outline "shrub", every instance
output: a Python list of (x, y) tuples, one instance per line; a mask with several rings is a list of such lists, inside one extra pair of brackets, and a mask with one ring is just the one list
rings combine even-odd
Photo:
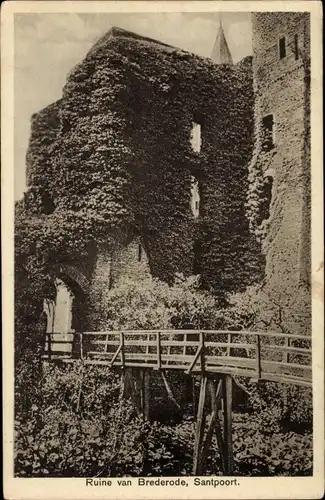
[(218, 323), (218, 300), (211, 294), (202, 290), (199, 276), (192, 276), (185, 278), (182, 274), (177, 274), (173, 285), (171, 286), (157, 279), (148, 277), (140, 281), (125, 280), (121, 285), (108, 292), (103, 306), (106, 318), (103, 319), (103, 327), (114, 329), (124, 328), (129, 329), (163, 329), (174, 328), (179, 329), (189, 325), (193, 328), (211, 328)]

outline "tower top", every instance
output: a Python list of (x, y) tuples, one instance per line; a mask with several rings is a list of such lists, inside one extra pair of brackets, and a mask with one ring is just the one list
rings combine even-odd
[(220, 21), (219, 29), (215, 43), (212, 51), (211, 58), (218, 64), (227, 64), (232, 65), (233, 63), (232, 57), (224, 32), (222, 22)]

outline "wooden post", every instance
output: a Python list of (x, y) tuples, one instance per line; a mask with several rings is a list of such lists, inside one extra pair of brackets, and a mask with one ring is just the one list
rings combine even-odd
[(183, 349), (183, 356), (186, 356), (186, 346), (187, 348), (186, 344), (188, 339), (187, 333), (185, 333), (183, 339), (183, 344), (184, 342)]
[(224, 451), (226, 475), (233, 475), (233, 454), (232, 431), (232, 375), (225, 375), (223, 379), (223, 389), (224, 409), (223, 413), (224, 421), (224, 437), (225, 449)]
[[(284, 385), (283, 396), (283, 400), (284, 412), (287, 412), (288, 408), (288, 388), (287, 384)], [(289, 351), (285, 350), (283, 354), (283, 362), (285, 363), (289, 363)], [(292, 340), (288, 337), (285, 337), (284, 339), (285, 343), (285, 347), (290, 347), (291, 343), (290, 340)]]
[(204, 414), (204, 410), (206, 395), (207, 376), (202, 375), (201, 381), (200, 394), (198, 408), (196, 427), (195, 443), (194, 448), (193, 471), (193, 475), (200, 475), (200, 458), (204, 428), (205, 421)]
[(122, 331), (120, 332), (120, 336), (121, 354), (121, 360), (122, 368), (126, 367), (125, 366), (125, 360), (124, 343), (124, 332)]
[(84, 359), (83, 344), (83, 333), (80, 333), (80, 355), (82, 361)]
[(261, 376), (261, 362), (260, 343), (260, 337), (257, 333), (256, 336), (256, 364), (257, 380), (260, 380)]
[(143, 414), (145, 419), (149, 421), (150, 413), (150, 375), (148, 370), (143, 370)]
[(146, 352), (146, 362), (148, 362), (148, 355), (150, 354), (149, 345), (150, 339), (150, 335), (151, 334), (147, 333), (147, 337)]
[[(228, 344), (231, 344), (232, 338), (232, 334), (230, 333), (228, 333)], [(227, 356), (229, 357), (231, 353), (231, 349), (230, 345), (228, 345), (227, 350)]]
[(195, 376), (193, 376), (191, 377), (192, 383), (192, 400), (193, 412), (193, 416), (197, 415), (196, 414), (196, 399), (195, 382)]
[(143, 416), (144, 414), (144, 371), (142, 368), (139, 372), (139, 380), (138, 378), (139, 383), (140, 401), (140, 412)]
[(109, 341), (108, 333), (105, 338), (105, 343), (106, 341), (104, 348), (104, 352), (108, 352), (108, 339)]
[(201, 373), (203, 374), (205, 371), (205, 356), (204, 339), (204, 332), (202, 331), (200, 331), (200, 343), (201, 351), (200, 355), (201, 365)]
[(220, 424), (219, 417), (218, 400), (220, 393), (222, 390), (221, 386), (223, 381), (219, 378), (217, 389), (216, 389), (214, 380), (211, 380), (211, 384), (209, 388), (210, 392), (212, 413), (214, 414), (214, 428), (216, 436), (221, 462), (223, 472), (226, 473), (225, 454), (225, 449), (224, 440), (222, 434), (222, 430)]
[[(289, 352), (286, 350), (285, 349), (283, 356), (283, 362), (285, 363), (289, 363)], [(286, 347), (290, 347), (290, 338), (286, 337), (284, 338), (285, 346)]]
[(144, 379), (143, 368), (137, 372), (136, 369), (134, 373), (134, 374), (136, 378), (136, 391), (139, 396), (139, 406), (140, 414), (143, 415), (144, 413), (144, 396), (143, 383)]
[(50, 362), (52, 358), (51, 345), (51, 332), (48, 332), (48, 359)]
[(160, 370), (161, 366), (161, 343), (160, 338), (161, 334), (158, 330), (157, 335), (157, 370)]
[[(204, 442), (202, 448), (199, 470), (202, 472), (204, 464), (208, 454), (212, 439), (214, 430), (215, 430), (217, 422), (217, 414), (216, 395), (216, 391), (215, 387), (214, 380), (210, 379), (208, 381), (208, 391), (210, 395), (211, 407), (211, 411), (209, 423), (207, 431)], [(220, 454), (222, 454), (222, 447), (220, 450)], [(219, 440), (218, 443), (219, 446)]]

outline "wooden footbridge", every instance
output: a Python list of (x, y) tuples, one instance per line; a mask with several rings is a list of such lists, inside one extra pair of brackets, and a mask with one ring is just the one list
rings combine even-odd
[[(149, 404), (149, 377), (152, 370), (160, 371), (166, 383), (164, 372), (172, 370), (181, 371), (189, 375), (197, 375), (201, 377), (200, 393), (197, 407), (196, 430), (194, 452), (193, 474), (198, 475), (202, 472), (205, 459), (214, 434), (217, 440), (224, 474), (229, 475), (233, 473), (232, 429), (233, 377), (247, 377), (257, 382), (261, 380), (311, 387), (312, 381), (311, 356), (311, 338), (307, 336), (286, 334), (245, 331), (199, 330), (126, 330), (120, 331), (85, 332), (67, 334), (63, 340), (63, 333), (48, 333), (45, 349), (45, 360), (66, 363), (71, 363), (78, 359), (82, 360), (85, 365), (100, 365), (120, 368), (124, 374), (128, 369), (135, 369), (140, 372), (142, 410), (146, 417)], [(207, 424), (207, 401), (210, 405), (210, 416)]]

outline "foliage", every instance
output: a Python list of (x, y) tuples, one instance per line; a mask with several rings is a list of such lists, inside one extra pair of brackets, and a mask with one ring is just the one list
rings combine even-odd
[(200, 288), (200, 278), (196, 276), (185, 277), (180, 274), (176, 274), (174, 283), (171, 287), (166, 283), (157, 279), (149, 277), (145, 278), (141, 281), (125, 280), (118, 286), (110, 290), (106, 295), (103, 305), (102, 316), (102, 328), (118, 329), (122, 328), (131, 329), (155, 329), (182, 328), (187, 325), (192, 325), (192, 328), (207, 328), (214, 325), (218, 317), (218, 301), (214, 296)]
[[(153, 275), (170, 282), (177, 270), (191, 275), (193, 265), (193, 246), (196, 241), (204, 285), (222, 294), (231, 290), (243, 290), (247, 284), (259, 280), (262, 262), (256, 242), (250, 235), (244, 207), (247, 188), (247, 165), (252, 148), (253, 113), (252, 109), (253, 97), (251, 62), (249, 58), (232, 67), (216, 65), (211, 61), (113, 29), (112, 36), (103, 39), (69, 75), (60, 100), (33, 116), (31, 139), (27, 158), (28, 164), (29, 191), (26, 200), (26, 209), (36, 214), (46, 214), (39, 223), (45, 227), (35, 252), (53, 261), (86, 257), (92, 247), (112, 242), (134, 233), (140, 234), (145, 245)], [(193, 219), (190, 209), (190, 188), (192, 175), (198, 179), (202, 201), (202, 212), (199, 222)], [(203, 148), (199, 155), (191, 150), (190, 139), (192, 121), (202, 123)]]
[(266, 476), (298, 476), (311, 475), (313, 466), (312, 451), (313, 446), (311, 433), (307, 432), (303, 435), (292, 432), (285, 433), (268, 426), (268, 422), (263, 420), (258, 412), (248, 417), (245, 415), (237, 415), (234, 425), (234, 432), (233, 437), (234, 441), (235, 473), (239, 475)]
[(119, 376), (104, 368), (84, 367), (80, 363), (65, 369), (45, 365), (39, 396), (39, 401), (31, 406), (29, 413), (17, 412), (15, 424), (16, 435), (15, 444), (15, 470), (17, 475), (22, 476), (105, 476), (144, 475), (160, 475), (164, 470), (172, 474), (185, 473), (181, 469), (190, 456), (193, 427), (160, 427), (156, 422), (152, 425), (138, 417), (130, 403), (119, 398)]
[[(21, 477), (45, 477), (138, 476), (191, 475), (194, 437), (194, 424), (192, 418), (185, 418), (181, 424), (171, 426), (147, 422), (137, 415), (128, 401), (121, 401), (119, 376), (106, 368), (84, 366), (78, 363), (71, 367), (58, 367), (45, 365), (41, 385), (39, 402), (33, 404), (28, 415), (17, 414), (15, 424), (16, 435), (15, 444), (15, 474)], [(234, 448), (236, 475), (310, 475), (312, 466), (312, 442), (310, 433), (300, 434), (293, 432), (285, 433), (275, 427), (269, 427), (257, 411), (252, 414), (234, 414)], [(213, 441), (211, 453), (207, 461), (206, 474), (213, 474), (216, 467), (220, 469), (220, 461), (215, 441)]]

